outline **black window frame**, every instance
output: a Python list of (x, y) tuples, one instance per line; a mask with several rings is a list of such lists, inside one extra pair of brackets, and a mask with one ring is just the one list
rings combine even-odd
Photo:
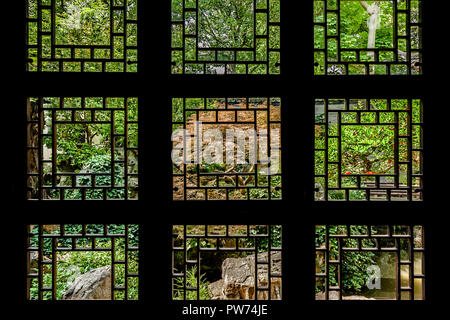
[[(287, 286), (283, 301), (272, 305), (272, 314), (287, 314), (297, 308), (291, 301), (300, 301), (315, 308), (324, 302), (314, 302), (313, 289), (314, 245), (312, 227), (318, 224), (355, 224), (359, 223), (388, 224), (393, 220), (401, 224), (413, 223), (423, 225), (427, 231), (427, 237), (431, 237), (438, 228), (434, 226), (434, 215), (425, 212), (446, 199), (439, 176), (441, 170), (431, 164), (433, 158), (441, 156), (433, 141), (427, 138), (425, 144), (427, 151), (424, 173), (427, 177), (427, 200), (420, 203), (314, 203), (314, 161), (314, 137), (311, 129), (314, 123), (314, 100), (321, 98), (336, 99), (357, 96), (363, 98), (421, 98), (424, 103), (427, 116), (432, 105), (440, 105), (440, 93), (426, 92), (426, 84), (436, 83), (442, 66), (442, 60), (432, 58), (430, 52), (440, 47), (429, 39), (434, 22), (428, 1), (423, 4), (426, 19), (423, 23), (424, 48), (423, 53), (423, 74), (416, 76), (377, 77), (355, 76), (314, 76), (314, 66), (312, 1), (282, 1), (281, 12), (282, 71), (280, 75), (171, 75), (170, 48), (170, 2), (161, 3), (159, 7), (143, 0), (138, 0), (138, 55), (139, 67), (137, 73), (50, 73), (26, 73), (25, 2), (14, 0), (15, 36), (10, 43), (12, 53), (9, 61), (12, 74), (18, 78), (14, 83), (18, 93), (7, 97), (8, 104), (14, 107), (7, 110), (11, 115), (11, 139), (8, 144), (14, 159), (8, 171), (7, 201), (27, 213), (13, 218), (16, 224), (20, 226), (36, 222), (36, 214), (48, 223), (62, 223), (61, 211), (77, 215), (77, 219), (87, 222), (94, 220), (104, 223), (135, 223), (144, 225), (143, 241), (147, 251), (156, 237), (170, 240), (169, 226), (174, 223), (190, 223), (188, 215), (193, 214), (198, 223), (223, 223), (227, 224), (262, 223), (283, 225), (284, 236), (290, 245), (289, 264), (299, 269), (289, 268), (284, 273), (285, 280), (300, 274), (305, 278), (305, 288)], [(137, 202), (99, 201), (88, 203), (55, 201), (30, 204), (26, 200), (26, 99), (31, 96), (103, 96), (114, 97), (131, 96), (139, 98), (140, 152), (139, 156), (140, 198)], [(283, 144), (289, 146), (282, 151), (283, 199), (275, 203), (242, 201), (230, 203), (221, 201), (194, 203), (175, 203), (169, 200), (172, 193), (170, 106), (171, 98), (179, 96), (214, 97), (233, 96), (270, 96), (281, 97), (284, 107), (282, 112)], [(151, 287), (148, 275), (155, 271), (165, 276), (155, 279), (157, 285), (167, 289), (167, 294), (156, 299), (166, 307), (174, 307), (168, 312), (174, 316), (180, 315), (182, 305), (170, 302), (170, 272), (167, 267), (170, 262), (170, 245), (155, 248), (154, 253), (167, 258), (165, 263), (153, 266), (151, 255), (142, 254), (146, 269), (143, 275), (146, 295), (139, 295), (146, 300), (151, 297)], [(17, 236), (23, 230), (14, 226), (11, 233), (18, 263), (15, 280), (24, 279), (26, 256), (23, 243)], [(422, 304), (428, 308), (436, 296), (431, 290), (431, 278), (426, 282), (427, 300)], [(444, 129), (427, 124), (427, 137), (445, 135)], [(308, 262), (295, 255), (293, 243), (301, 250), (310, 254)], [(351, 304), (343, 307), (346, 311), (363, 310), (368, 306)], [(426, 249), (437, 253), (437, 241), (431, 241)], [(156, 217), (166, 228), (152, 228)], [(300, 45), (291, 40), (298, 36), (306, 41)], [(26, 297), (22, 286), (17, 292), (17, 297)], [(334, 316), (335, 311), (324, 309), (324, 315)], [(305, 233), (298, 233), (295, 224), (305, 229)], [(430, 272), (430, 259), (427, 259), (425, 269)], [(140, 300), (138, 304), (145, 311), (146, 307)], [(158, 157), (153, 157), (155, 150), (161, 153)], [(153, 128), (159, 128), (157, 135)], [(367, 214), (361, 216), (361, 209)]]
[[(202, 253), (213, 252), (232, 253), (246, 253), (248, 257), (253, 257), (254, 269), (254, 275), (257, 275), (267, 270), (267, 285), (260, 285), (258, 277), (254, 276), (254, 280), (253, 291), (249, 293), (253, 295), (253, 299), (242, 299), (248, 301), (255, 300), (283, 300), (283, 261), (282, 226), (270, 225), (230, 225), (218, 225), (219, 231), (209, 230), (215, 225), (173, 225), (171, 235), (171, 253), (172, 257), (171, 270), (172, 283), (171, 292), (172, 299), (175, 300), (175, 291), (182, 291), (181, 301), (200, 300), (200, 280), (202, 276), (201, 265)], [(187, 282), (187, 269), (196, 266), (197, 281), (196, 285), (191, 287)], [(274, 227), (280, 227), (281, 246), (273, 246)], [(258, 250), (260, 245), (263, 240), (267, 241), (267, 259), (264, 260)], [(280, 273), (273, 273), (275, 254), (279, 252), (281, 258), (279, 265)], [(176, 253), (181, 253), (183, 261), (181, 264), (182, 270), (175, 271)], [(192, 240), (196, 242), (195, 250), (196, 251), (194, 259), (188, 248), (188, 242)], [(272, 294), (273, 283), (278, 279), (280, 292), (276, 292), (280, 298), (276, 299), (277, 295)], [(234, 241), (235, 247), (226, 247), (221, 245), (220, 240), (226, 241), (229, 240)], [(188, 227), (196, 227), (204, 230), (203, 232), (194, 234), (187, 231)], [(253, 242), (253, 246), (249, 248), (241, 246), (240, 240), (248, 240)], [(245, 227), (245, 234), (239, 234), (232, 232), (233, 227)], [(200, 243), (208, 240), (216, 243), (211, 247), (206, 247)], [(186, 299), (188, 291), (195, 292), (196, 299)], [(182, 287), (176, 288), (175, 279), (181, 279), (183, 283)], [(174, 232), (176, 227), (182, 228), (182, 237)], [(256, 227), (262, 227), (267, 232), (260, 232), (256, 231)]]
[[(240, 75), (268, 75), (272, 74), (276, 75), (280, 73), (281, 69), (280, 53), (281, 51), (281, 43), (272, 43), (272, 37), (280, 36), (280, 31), (282, 24), (277, 20), (278, 15), (273, 13), (272, 1), (283, 2), (279, 0), (250, 0), (251, 6), (253, 23), (251, 44), (243, 47), (205, 47), (200, 43), (201, 33), (199, 30), (199, 20), (201, 20), (201, 8), (198, 0), (193, 1), (185, 0), (181, 3), (181, 8), (176, 8), (171, 0), (173, 16), (171, 13), (171, 31), (174, 36), (177, 32), (181, 32), (181, 45), (177, 44), (171, 43), (171, 59), (172, 74), (236, 74), (235, 72), (230, 73), (230, 68), (239, 65), (245, 66), (245, 71)], [(190, 57), (189, 48), (187, 48), (187, 41), (192, 41), (195, 46), (195, 58)], [(257, 34), (257, 27), (258, 21), (264, 21), (265, 27), (263, 34)], [(262, 55), (265, 59), (258, 58), (258, 48), (264, 41), (266, 47)], [(208, 54), (212, 52), (213, 58), (209, 57), (208, 59), (202, 58), (198, 51)], [(239, 54), (252, 54), (252, 59), (244, 58), (239, 58)], [(177, 62), (178, 58), (177, 55), (181, 55), (181, 67)], [(180, 9), (182, 17), (178, 19), (177, 14)], [(256, 69), (263, 67), (264, 73)], [(218, 67), (224, 70), (217, 73)], [(195, 28), (189, 25), (195, 22)], [(275, 62), (271, 64), (271, 55)], [(265, 3), (264, 8), (261, 7), (261, 3)], [(255, 70), (259, 72), (254, 73)]]
[[(422, 55), (423, 51), (422, 29), (423, 27), (423, 0), (407, 0), (400, 4), (396, 1), (390, 0), (380, 0), (393, 2), (393, 15), (395, 20), (392, 24), (393, 34), (393, 42), (392, 47), (376, 48), (360, 48), (356, 47), (342, 48), (341, 43), (340, 17), (341, 3), (347, 1), (356, 1), (354, 0), (336, 0), (336, 9), (329, 5), (328, 1), (320, 0), (313, 0), (318, 3), (323, 3), (324, 9), (323, 14), (324, 22), (314, 22), (314, 28), (323, 28), (324, 38), (323, 47), (313, 49), (316, 57), (323, 55), (323, 64), (316, 62), (314, 63), (315, 71), (315, 75), (347, 75), (356, 73), (349, 73), (349, 66), (357, 66), (362, 69), (362, 73), (366, 76), (375, 76), (371, 74), (376, 66), (385, 66), (385, 75), (419, 75), (423, 73), (422, 67), (423, 63)], [(329, 30), (333, 26), (328, 24), (328, 15), (336, 15), (336, 34), (330, 34)], [(400, 34), (398, 19), (400, 15), (405, 16), (405, 34)], [(329, 54), (330, 40), (336, 41), (336, 59)], [(411, 18), (411, 7), (412, 2), (416, 3), (418, 11), (417, 21)], [(412, 28), (417, 28), (417, 49), (411, 45), (412, 36), (413, 38)], [(392, 67), (405, 67), (407, 72), (395, 73)], [(398, 48), (399, 43), (404, 41), (406, 45), (406, 51), (402, 51)], [(346, 58), (341, 55), (342, 53), (355, 54), (353, 59)], [(391, 53), (392, 57), (384, 56), (387, 53)], [(369, 57), (369, 53), (373, 54), (373, 60)]]
[[(31, 282), (33, 279), (37, 280), (37, 301), (48, 300), (57, 300), (57, 286), (62, 284), (57, 282), (57, 261), (61, 253), (68, 252), (110, 252), (110, 274), (111, 282), (110, 301), (116, 301), (116, 292), (124, 292), (124, 301), (133, 300), (129, 298), (129, 280), (136, 277), (140, 283), (140, 275), (139, 266), (137, 272), (129, 272), (128, 266), (129, 260), (129, 253), (136, 253), (137, 259), (139, 259), (139, 225), (137, 234), (133, 235), (137, 238), (138, 246), (131, 246), (130, 241), (132, 237), (129, 224), (122, 225), (124, 229), (123, 233), (108, 232), (108, 224), (101, 224), (102, 228), (101, 232), (95, 233), (89, 231), (86, 224), (81, 224), (81, 229), (79, 233), (71, 233), (65, 230), (68, 224), (58, 224), (56, 228), (58, 232), (49, 232), (45, 230), (46, 225), (40, 224), (26, 226), (27, 273), (26, 277), (27, 287), (27, 299), (31, 300)], [(116, 275), (116, 266), (124, 265), (124, 286), (118, 286), (115, 281)], [(116, 242), (121, 240), (124, 242), (124, 260), (116, 258), (117, 248)], [(48, 268), (51, 278), (51, 282), (50, 286), (44, 286), (44, 268)], [(102, 240), (107, 239), (109, 242), (109, 247), (97, 246), (96, 241), (98, 237)], [(31, 261), (32, 256), (35, 257), (37, 273), (31, 273)], [(90, 247), (78, 245), (78, 240), (86, 240), (91, 242)], [(32, 238), (37, 238), (37, 246), (32, 246)], [(50, 299), (44, 298), (45, 292), (50, 292)], [(51, 248), (50, 252), (46, 252), (45, 245)], [(44, 259), (46, 253), (52, 257)], [(60, 241), (66, 241), (71, 244), (61, 243)], [(138, 301), (140, 291), (138, 289)], [(50, 225), (51, 228), (56, 225)]]
[[(64, 3), (58, 4), (56, 0), (43, 1), (41, 0), (36, 0), (36, 11), (30, 15), (31, 11), (27, 10), (25, 18), (26, 24), (26, 40), (27, 38), (26, 50), (27, 72), (85, 72), (90, 69), (87, 64), (101, 65), (100, 69), (96, 68), (95, 72), (110, 72), (108, 69), (111, 63), (121, 67), (123, 72), (136, 72), (134, 66), (138, 62), (127, 55), (133, 50), (137, 50), (137, 45), (128, 41), (128, 35), (129, 26), (137, 26), (137, 19), (129, 18), (127, 14), (128, 0), (123, 0), (119, 6), (114, 0), (109, 0), (108, 7), (109, 32), (108, 43), (96, 44), (79, 44), (75, 43), (63, 44), (56, 43), (56, 31), (57, 12), (58, 6), (63, 6)], [(116, 30), (116, 26), (115, 19), (122, 19), (117, 16), (118, 11), (122, 17), (124, 24), (122, 31)], [(50, 26), (49, 30), (43, 28), (42, 22), (45, 18), (50, 20)], [(66, 63), (75, 65), (77, 70), (65, 70)], [(115, 50), (120, 46), (123, 51), (121, 56), (115, 56)], [(31, 24), (36, 24), (36, 34), (32, 33), (29, 28)], [(46, 49), (45, 42), (50, 42), (50, 47)], [(88, 50), (87, 54), (81, 50)], [(50, 49), (50, 53), (44, 51)], [(48, 41), (43, 42), (45, 37)], [(68, 50), (68, 54), (63, 52)]]
[[(173, 97), (172, 103), (170, 107), (172, 112), (171, 121), (171, 126), (181, 126), (184, 130), (189, 131), (189, 124), (188, 113), (195, 117), (199, 124), (194, 124), (194, 131), (191, 135), (183, 131), (183, 136), (176, 139), (182, 141), (183, 147), (174, 147), (174, 151), (181, 152), (186, 148), (186, 140), (191, 139), (196, 139), (201, 136), (198, 132), (202, 129), (203, 125), (220, 130), (220, 126), (235, 125), (237, 131), (240, 125), (253, 126), (250, 139), (254, 139), (254, 145), (248, 142), (249, 153), (253, 152), (255, 159), (254, 163), (249, 163), (250, 167), (248, 172), (241, 172), (233, 170), (221, 173), (217, 172), (203, 173), (200, 168), (205, 164), (197, 162), (198, 153), (203, 152), (203, 148), (193, 149), (194, 156), (188, 159), (183, 152), (183, 164), (179, 164), (177, 169), (173, 168), (173, 185), (176, 180), (183, 182), (173, 187), (173, 194), (171, 198), (174, 201), (209, 201), (209, 192), (225, 192), (225, 198), (219, 201), (244, 201), (261, 200), (276, 201), (282, 199), (282, 186), (276, 185), (275, 179), (282, 180), (282, 164), (280, 160), (282, 151), (281, 140), (283, 129), (282, 125), (283, 121), (281, 117), (283, 101), (277, 97), (235, 97), (228, 96), (212, 98), (217, 101), (223, 101), (223, 109), (209, 109), (207, 104), (211, 97)], [(174, 99), (182, 100), (183, 121), (174, 121)], [(203, 185), (202, 178), (215, 178), (214, 186)], [(189, 105), (190, 98), (201, 100), (201, 104), (195, 108)], [(241, 112), (251, 113), (250, 119), (241, 120)], [(230, 179), (225, 187), (218, 184), (226, 177)], [(240, 191), (243, 199), (237, 199), (231, 193)], [(200, 120), (208, 114), (214, 114), (214, 119)], [(258, 119), (258, 115), (262, 115), (266, 118), (262, 126)], [(195, 173), (190, 174), (187, 165), (195, 166)], [(252, 190), (264, 192), (262, 197), (252, 194)], [(232, 114), (232, 119), (223, 119), (223, 113)], [(267, 145), (267, 154), (258, 151)], [(194, 199), (202, 193), (204, 194), (203, 199)], [(190, 194), (191, 190), (196, 195), (191, 199)], [(233, 104), (238, 102), (243, 105), (237, 107)], [(244, 159), (251, 162), (250, 155)], [(261, 182), (262, 178), (267, 178), (267, 182)], [(190, 181), (188, 176), (192, 177), (194, 182)], [(265, 131), (260, 129), (266, 125)], [(222, 138), (227, 137), (226, 132)], [(272, 170), (272, 165), (277, 167)], [(181, 197), (176, 193), (182, 193)], [(254, 102), (259, 100), (264, 102)], [(247, 181), (251, 181), (248, 186)]]
[[(411, 225), (404, 225), (400, 226), (388, 225), (377, 226), (371, 225), (325, 225), (323, 226), (315, 226), (316, 228), (325, 228), (324, 238), (322, 243), (319, 242), (317, 230), (315, 236), (315, 253), (316, 257), (322, 255), (324, 260), (324, 272), (319, 269), (316, 261), (316, 268), (315, 273), (316, 281), (320, 279), (324, 281), (324, 300), (330, 300), (330, 293), (335, 292), (338, 296), (338, 300), (343, 301), (345, 296), (343, 294), (345, 289), (343, 281), (344, 275), (344, 270), (343, 266), (345, 253), (368, 252), (375, 253), (388, 253), (395, 254), (396, 263), (395, 264), (396, 275), (395, 286), (395, 300), (426, 300), (426, 272), (425, 268), (426, 254), (426, 232), (423, 226)], [(402, 267), (406, 267), (408, 271), (407, 286), (404, 282), (401, 278)], [(420, 298), (415, 296), (415, 281), (417, 278), (420, 282)], [(416, 253), (420, 254), (420, 274), (416, 272), (415, 266), (416, 262)], [(401, 253), (403, 242), (406, 243), (407, 258), (405, 260)], [(333, 273), (337, 280), (337, 285), (331, 286), (331, 278)], [(339, 233), (334, 233), (330, 231), (330, 227), (336, 228)], [(387, 229), (385, 233), (377, 233), (378, 229), (383, 229)], [(332, 253), (332, 248), (337, 249), (337, 253)], [(356, 246), (345, 241), (356, 242)], [(389, 240), (395, 243), (393, 245), (388, 243)], [(419, 238), (415, 238), (417, 231)], [(318, 243), (323, 245), (316, 246)], [(371, 242), (371, 246), (367, 244)]]
[[(112, 200), (134, 200), (138, 199), (138, 193), (132, 195), (130, 186), (134, 184), (137, 191), (139, 188), (139, 178), (133, 167), (138, 167), (138, 144), (129, 140), (131, 130), (138, 131), (138, 120), (130, 116), (130, 110), (134, 107), (138, 112), (139, 106), (138, 98), (130, 97), (118, 97), (112, 99), (108, 97), (28, 97), (27, 99), (27, 170), (27, 182), (27, 200), (65, 200), (67, 192), (76, 191), (81, 200), (95, 199)], [(66, 173), (58, 168), (58, 130), (63, 130), (66, 125), (72, 126), (74, 125), (83, 126), (98, 125), (109, 126), (107, 136), (108, 140), (110, 171), (105, 173), (81, 172)], [(44, 144), (51, 152), (51, 159), (45, 159)], [(93, 100), (98, 100), (95, 108), (87, 105)], [(51, 172), (45, 173), (44, 167), (47, 163), (51, 168)], [(102, 120), (99, 116), (103, 112), (109, 115)], [(113, 100), (119, 101), (118, 106), (111, 107)], [(123, 126), (123, 133), (116, 129), (119, 124)], [(123, 114), (123, 120), (116, 119), (118, 114)], [(75, 102), (69, 107), (65, 107), (68, 101)], [(62, 178), (71, 180), (60, 184)], [(102, 184), (99, 178), (107, 178)], [(116, 153), (123, 148), (123, 154)], [(135, 160), (132, 159), (131, 153), (135, 154)], [(116, 194), (110, 192), (120, 192)]]
[[(350, 192), (364, 192), (364, 198), (360, 201), (423, 201), (424, 197), (423, 193), (424, 177), (423, 173), (424, 151), (424, 122), (423, 111), (425, 107), (422, 100), (413, 98), (403, 99), (347, 99), (316, 99), (314, 108), (323, 102), (323, 119), (315, 119), (314, 130), (321, 130), (324, 136), (324, 147), (318, 145), (319, 138), (315, 137), (315, 161), (321, 157), (317, 153), (323, 153), (323, 173), (316, 162), (314, 167), (315, 173), (315, 201), (340, 201), (332, 199), (330, 192), (344, 192), (343, 201), (359, 201)], [(376, 126), (391, 132), (393, 137), (392, 165), (393, 172), (381, 174), (374, 172), (357, 173), (353, 172), (344, 172), (343, 165), (345, 157), (342, 146), (345, 138), (343, 128), (349, 127), (355, 130), (353, 134), (358, 135), (358, 129)], [(330, 145), (332, 141), (336, 141), (337, 149), (335, 159), (330, 154)], [(404, 110), (394, 106), (395, 103), (403, 103), (407, 106)], [(345, 179), (353, 179), (356, 183), (351, 186), (345, 183)], [(391, 120), (383, 120), (382, 115), (393, 115)], [(406, 182), (401, 183), (401, 169), (404, 173)], [(330, 181), (337, 172), (336, 185)], [(363, 119), (363, 115), (371, 115), (372, 119)], [(353, 115), (354, 119), (345, 119), (349, 115)], [(414, 165), (414, 156), (418, 157), (415, 161), (419, 164)], [(331, 105), (341, 101), (342, 105)], [(336, 127), (336, 132), (332, 131), (332, 127)], [(381, 108), (375, 104), (381, 103)], [(401, 153), (407, 154), (401, 157)], [(382, 179), (393, 179), (387, 181)], [(322, 185), (318, 180), (323, 181)], [(414, 138), (415, 133), (418, 137)]]

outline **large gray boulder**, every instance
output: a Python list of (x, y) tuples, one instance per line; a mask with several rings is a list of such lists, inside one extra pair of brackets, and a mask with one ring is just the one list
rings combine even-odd
[(221, 296), (222, 298), (224, 287), (224, 280), (222, 279), (219, 280), (214, 282), (208, 285), (208, 288), (211, 299), (218, 300), (222, 299)]
[(99, 268), (93, 269), (77, 278), (75, 280), (70, 286), (67, 290), (64, 296), (64, 300), (111, 300), (111, 266), (106, 266)]
[[(222, 266), (222, 279), (212, 283), (208, 287), (211, 299), (216, 300), (254, 299), (255, 291), (255, 255), (250, 255), (243, 258), (228, 258), (223, 261)], [(257, 279), (259, 288), (268, 286), (268, 264), (258, 264)], [(281, 275), (281, 252), (271, 252), (271, 274), (274, 275), (276, 274)], [(271, 293), (271, 299), (281, 299), (281, 278), (272, 278), (270, 291)], [(258, 290), (258, 299), (268, 299), (268, 291), (264, 291)], [(258, 254), (258, 261), (268, 261), (268, 252)]]

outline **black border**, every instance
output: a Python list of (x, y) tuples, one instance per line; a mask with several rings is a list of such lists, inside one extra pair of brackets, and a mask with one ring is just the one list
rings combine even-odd
[[(170, 256), (170, 242), (163, 240), (169, 238), (171, 224), (270, 224), (282, 224), (284, 233), (283, 273), (287, 280), (280, 303), (271, 303), (269, 319), (284, 319), (311, 315), (318, 318), (359, 316), (369, 318), (429, 317), (447, 298), (444, 261), (448, 242), (445, 220), (448, 197), (446, 175), (448, 164), (444, 153), (447, 148), (447, 62), (444, 48), (448, 1), (424, 1), (423, 60), (423, 75), (387, 77), (329, 76), (313, 77), (312, 22), (312, 2), (283, 0), (281, 10), (282, 72), (281, 76), (170, 76), (169, 2), (139, 1), (138, 19), (139, 71), (135, 74), (25, 74), (25, 46), (24, 1), (9, 1), (5, 8), (11, 20), (5, 31), (6, 54), (4, 79), (5, 87), (3, 106), (8, 122), (3, 128), (6, 154), (2, 158), (6, 175), (3, 181), (4, 240), (8, 242), (7, 263), (2, 264), (8, 285), (3, 291), (16, 316), (43, 318), (57, 317), (97, 319), (106, 317), (155, 316), (161, 315), (170, 319), (181, 319), (181, 304), (172, 303), (164, 292), (170, 286), (169, 277), (159, 276), (167, 273)], [(23, 200), (24, 188), (25, 97), (38, 95), (47, 96), (81, 95), (104, 96), (137, 96), (140, 103), (140, 200), (135, 202), (112, 202), (31, 204)], [(211, 96), (278, 96), (284, 100), (282, 141), (289, 147), (283, 149), (283, 201), (258, 204), (191, 203), (175, 204), (168, 200), (171, 192), (166, 183), (170, 178), (170, 144), (162, 136), (169, 136), (170, 107), (168, 102), (171, 96), (200, 95)], [(424, 100), (425, 136), (424, 172), (426, 176), (426, 201), (420, 204), (402, 203), (321, 204), (312, 202), (313, 137), (311, 132), (314, 99), (319, 97), (338, 98), (353, 97), (355, 92), (361, 98), (402, 97), (418, 97)], [(133, 303), (70, 302), (35, 304), (25, 301), (25, 225), (38, 222), (42, 224), (63, 223), (119, 223), (140, 224), (142, 233), (141, 258), (142, 277), (140, 301)], [(427, 229), (427, 301), (382, 301), (372, 304), (360, 301), (348, 302), (314, 302), (314, 225), (319, 224), (421, 224)]]

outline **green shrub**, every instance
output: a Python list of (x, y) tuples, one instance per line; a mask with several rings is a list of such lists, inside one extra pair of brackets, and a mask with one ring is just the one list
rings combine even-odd
[[(350, 110), (341, 114), (341, 125), (341, 132), (338, 132), (339, 124), (328, 122), (328, 135), (340, 135), (340, 144), (336, 138), (328, 138), (327, 152), (315, 151), (315, 175), (324, 174), (328, 175), (328, 187), (337, 187), (340, 175), (343, 189), (357, 186), (357, 177), (352, 175), (393, 175), (397, 164), (395, 155), (398, 154), (398, 162), (410, 158), (409, 152), (412, 148), (408, 148), (404, 139), (399, 141), (395, 144), (395, 123), (394, 113), (387, 110), (388, 102), (383, 99), (371, 99), (370, 104), (370, 111), (361, 113), (360, 124), (350, 125), (356, 122), (356, 114)], [(411, 119), (409, 119), (408, 100), (404, 99), (390, 99), (391, 110), (398, 110), (398, 133), (404, 137), (408, 132), (408, 123), (421, 123), (420, 100), (412, 100), (412, 106)], [(325, 114), (316, 115), (315, 136), (315, 149), (324, 149), (326, 145)], [(412, 134), (412, 147), (420, 148), (422, 137), (422, 132), (417, 126), (413, 126)], [(345, 198), (342, 191), (329, 190), (326, 196), (333, 200), (341, 200)], [(413, 154), (413, 174), (420, 174), (420, 159)], [(401, 166), (399, 178), (399, 184), (408, 184), (407, 174)], [(351, 106), (355, 110), (368, 110), (364, 100), (359, 100), (357, 104)], [(365, 200), (365, 192), (352, 192), (352, 200)], [(330, 161), (341, 161), (341, 170), (339, 173), (337, 164), (328, 164), (328, 172), (326, 172), (325, 157)], [(374, 125), (377, 110), (379, 112), (379, 122), (384, 125)], [(324, 189), (325, 179), (317, 179), (316, 182), (321, 185), (320, 189)]]
[[(276, 247), (281, 247), (282, 241), (282, 226), (280, 225), (272, 225), (271, 228), (270, 241), (271, 239), (271, 248)], [(258, 250), (259, 253), (268, 251), (268, 239), (266, 238), (263, 238), (259, 239), (255, 239), (257, 240)], [(251, 230), (252, 234), (262, 234), (267, 233), (267, 226), (257, 226)], [(253, 240), (249, 240), (247, 241), (251, 241)]]
[[(363, 290), (368, 277), (367, 270), (368, 267), (375, 264), (375, 253), (371, 252), (347, 252), (341, 257), (339, 257), (338, 243), (338, 238), (331, 238), (329, 245), (329, 256), (330, 260), (337, 260), (340, 258), (342, 267), (342, 275), (343, 292), (348, 293), (361, 293)], [(316, 227), (315, 245), (318, 247), (325, 242), (326, 227), (324, 226)], [(337, 269), (332, 264), (329, 267), (329, 286), (338, 286)], [(364, 226), (352, 226), (352, 234), (364, 234), (366, 230)], [(340, 226), (328, 226), (330, 234), (339, 234)], [(316, 286), (316, 292), (324, 291), (324, 285), (322, 284)], [(324, 272), (325, 264), (324, 264), (319, 272)]]
[[(56, 279), (56, 299), (61, 300), (68, 288), (76, 278), (91, 270), (109, 265), (111, 265), (111, 253), (103, 251), (89, 251), (85, 252), (71, 251), (57, 256)], [(134, 278), (129, 278), (128, 287), (128, 299), (138, 299), (138, 281)], [(121, 286), (125, 285), (125, 265), (116, 265), (115, 280), (116, 285)], [(52, 283), (52, 272), (51, 267), (43, 266), (43, 286), (51, 287)], [(136, 255), (129, 255), (128, 264), (128, 269), (130, 273), (138, 272), (138, 259)], [(38, 281), (33, 281), (30, 291), (30, 299), (35, 301), (38, 297)], [(116, 259), (125, 259), (125, 250), (120, 247), (116, 249)], [(125, 292), (117, 292), (115, 298), (121, 301), (124, 297)], [(51, 299), (51, 292), (43, 292), (43, 299), (47, 300)], [(107, 243), (102, 245), (102, 247), (108, 247)], [(32, 270), (34, 273), (38, 270)]]
[[(205, 275), (201, 273), (199, 284), (199, 296), (200, 300), (208, 300), (211, 298), (209, 294), (208, 288), (209, 282), (205, 280)], [(183, 291), (183, 287), (184, 281), (182, 277), (178, 278), (174, 278), (174, 282), (173, 299), (176, 300), (184, 300)], [(192, 268), (186, 270), (186, 287), (197, 287), (197, 266), (193, 266)], [(197, 291), (186, 290), (186, 300), (197, 300)]]

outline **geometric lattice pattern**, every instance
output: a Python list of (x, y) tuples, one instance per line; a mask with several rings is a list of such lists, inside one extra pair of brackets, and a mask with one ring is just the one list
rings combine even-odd
[(251, 200), (264, 199), (269, 200), (282, 198), (281, 180), (281, 98), (260, 97), (256, 98), (172, 98), (172, 135), (173, 147), (172, 151), (173, 167), (173, 200)]
[[(233, 295), (233, 299), (258, 300), (281, 300), (282, 292), (282, 225), (172, 225), (172, 300), (208, 300), (212, 298), (203, 296), (205, 274), (215, 266), (207, 263), (207, 256), (220, 256), (225, 263), (223, 254), (228, 254), (231, 259), (238, 258), (244, 258), (251, 261), (248, 265), (251, 269), (254, 265), (254, 270), (247, 270), (251, 275), (239, 289), (234, 292), (235, 287), (231, 285), (229, 292), (222, 292), (220, 300)], [(222, 260), (217, 266), (222, 268)], [(218, 278), (223, 275), (219, 271)], [(193, 272), (195, 279), (191, 276)], [(258, 273), (258, 277), (253, 276)]]
[[(422, 73), (422, 0), (413, 0), (397, 1), (389, 0), (375, 1), (333, 0), (329, 1), (319, 0), (313, 0), (314, 4), (314, 75), (418, 75)], [(372, 44), (366, 40), (371, 17), (378, 21), (373, 21), (373, 28), (377, 28), (375, 38)], [(351, 35), (346, 27), (350, 24), (354, 25), (358, 17), (362, 17), (358, 31), (353, 29)], [(372, 15), (376, 8), (379, 16)]]
[(315, 179), (314, 196), (315, 201), (357, 200), (378, 201), (392, 201), (396, 200), (411, 201), (418, 201), (423, 200), (423, 102), (419, 99), (315, 99), (315, 122), (314, 129), (315, 141), (314, 156), (315, 160), (314, 175)]
[(137, 72), (137, 0), (95, 0), (85, 1), (77, 0), (73, 1), (63, 0), (26, 0), (27, 5), (26, 22), (26, 29), (27, 71), (34, 72)]
[[(425, 300), (425, 231), (423, 226), (415, 225), (321, 225), (315, 227), (315, 258), (316, 300), (352, 300), (352, 293), (348, 293), (348, 287), (354, 287), (354, 283), (348, 281), (354, 272), (369, 260), (373, 262), (372, 268), (378, 265), (382, 270), (379, 276), (392, 278), (394, 284), (390, 290), (392, 291), (389, 297), (381, 297), (381, 299), (406, 300)], [(392, 275), (386, 275), (387, 263), (382, 261), (391, 256), (390, 266)], [(382, 291), (387, 284), (382, 281), (380, 287), (376, 288)], [(363, 278), (364, 286), (367, 282)], [(383, 259), (379, 259), (380, 255)]]
[[(103, 260), (104, 267), (108, 269), (110, 273), (106, 280), (108, 284), (104, 288), (110, 288), (110, 292), (103, 292), (103, 299), (118, 300), (138, 300), (139, 284), (139, 229), (138, 225), (124, 224), (120, 225), (94, 224), (54, 224), (50, 225), (27, 225), (27, 246), (26, 250), (27, 262), (27, 300), (86, 300), (82, 297), (70, 298), (68, 292), (75, 296), (67, 289), (78, 277), (90, 271), (93, 267), (78, 264), (83, 254), (89, 254), (98, 266)], [(70, 256), (73, 258), (70, 268), (65, 267)], [(61, 273), (57, 268), (64, 268), (70, 275)], [(88, 299), (99, 299), (94, 296)]]
[(137, 199), (138, 195), (138, 98), (68, 97), (32, 97), (27, 100), (27, 199), (45, 200), (128, 199)]
[(245, 0), (241, 1), (179, 0), (172, 0), (171, 13), (171, 40), (172, 74), (280, 74), (280, 6), (281, 0)]

